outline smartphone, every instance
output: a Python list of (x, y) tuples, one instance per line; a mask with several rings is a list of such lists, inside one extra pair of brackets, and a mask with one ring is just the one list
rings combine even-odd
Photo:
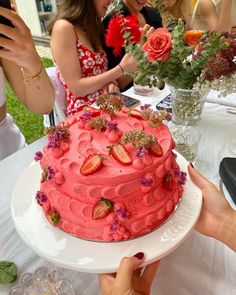
[(170, 113), (172, 113), (172, 103), (171, 94), (168, 95), (160, 102), (156, 105), (156, 108), (159, 110), (165, 110)]
[(133, 98), (123, 94), (117, 92), (114, 92), (110, 94), (113, 95), (120, 97), (124, 102), (124, 105), (128, 108), (133, 108), (137, 107), (140, 103), (140, 100)]

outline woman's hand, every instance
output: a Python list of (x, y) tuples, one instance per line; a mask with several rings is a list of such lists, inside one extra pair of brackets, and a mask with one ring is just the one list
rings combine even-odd
[(99, 280), (103, 295), (149, 295), (150, 293), (152, 283), (159, 265), (159, 261), (158, 261), (147, 266), (142, 273), (140, 267), (144, 259), (144, 255), (141, 251), (132, 257), (126, 257), (122, 259), (118, 270), (117, 274), (99, 274)]
[(120, 63), (121, 66), (125, 72), (136, 72), (138, 68), (137, 67), (137, 62), (133, 55), (130, 53), (126, 53), (122, 59)]
[(103, 89), (103, 94), (106, 95), (113, 92), (120, 93), (120, 89), (118, 85), (118, 82), (115, 81), (110, 83), (105, 87)]
[(201, 213), (198, 221), (196, 225), (196, 230), (205, 235), (212, 237), (221, 241), (236, 251), (236, 213), (231, 207), (221, 192), (217, 188), (215, 185), (210, 182), (197, 171), (189, 165), (188, 170), (190, 176), (192, 180), (200, 189), (202, 193), (203, 201)]
[(36, 51), (35, 47), (30, 30), (23, 21), (14, 11), (0, 7), (0, 15), (10, 20), (14, 27), (14, 28), (1, 24), (0, 25), (0, 33), (8, 38), (0, 37), (0, 46), (4, 47), (0, 51), (0, 57), (11, 61), (20, 66), (24, 68), (29, 75), (33, 75), (37, 73), (40, 69), (41, 65), (41, 61), (39, 56)]
[(147, 24), (145, 24), (142, 29), (142, 33), (141, 37), (142, 35), (141, 39), (143, 43), (147, 41), (146, 40), (151, 33), (155, 30), (155, 28)]

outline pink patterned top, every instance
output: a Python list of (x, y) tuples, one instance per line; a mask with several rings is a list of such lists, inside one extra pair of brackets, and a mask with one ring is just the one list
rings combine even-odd
[[(108, 63), (106, 54), (102, 49), (98, 52), (94, 52), (81, 43), (77, 37), (76, 46), (81, 69), (82, 77), (89, 77), (98, 75), (103, 73), (107, 71), (108, 67)], [(63, 85), (66, 91), (67, 103), (68, 103), (67, 110), (67, 115), (75, 113), (80, 110), (81, 110), (84, 105), (90, 105), (96, 101), (101, 94), (103, 89), (101, 89), (84, 97), (76, 97), (70, 90), (66, 84), (56, 64), (55, 64), (58, 74), (59, 79)]]

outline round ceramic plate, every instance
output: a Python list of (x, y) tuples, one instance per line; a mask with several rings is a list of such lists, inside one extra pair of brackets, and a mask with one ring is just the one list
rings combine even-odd
[[(188, 175), (185, 186), (184, 193), (177, 209), (170, 219), (157, 229), (146, 235), (129, 241), (106, 243), (87, 241), (74, 237), (51, 225), (45, 217), (43, 211), (35, 200), (35, 193), (39, 189), (41, 174), (41, 170), (38, 163), (34, 163), (27, 167), (18, 180), (13, 192), (11, 206), (12, 216), (15, 227), (18, 233), (25, 243), (29, 246), (40, 256), (59, 266), (73, 270), (93, 273), (114, 272), (117, 270), (121, 258), (125, 256), (131, 256), (141, 251), (145, 253), (145, 260), (144, 264), (149, 264), (167, 255), (181, 244), (190, 232), (198, 218), (200, 213), (202, 201), (201, 192), (192, 182)], [(187, 167), (188, 163), (179, 153), (177, 159), (182, 171), (187, 172)]]

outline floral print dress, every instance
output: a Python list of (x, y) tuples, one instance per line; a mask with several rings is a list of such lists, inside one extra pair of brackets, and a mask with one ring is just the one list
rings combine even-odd
[[(81, 69), (82, 77), (89, 77), (98, 75), (103, 73), (107, 71), (108, 67), (108, 63), (106, 53), (102, 50), (95, 52), (91, 50), (81, 43), (77, 37), (76, 46)], [(83, 97), (76, 97), (70, 90), (66, 84), (56, 64), (55, 64), (58, 74), (59, 79), (63, 85), (66, 91), (66, 96), (68, 105), (67, 108), (67, 115), (75, 113), (83, 108), (84, 105), (90, 105), (96, 101), (101, 94), (103, 89), (101, 89), (95, 92)]]

